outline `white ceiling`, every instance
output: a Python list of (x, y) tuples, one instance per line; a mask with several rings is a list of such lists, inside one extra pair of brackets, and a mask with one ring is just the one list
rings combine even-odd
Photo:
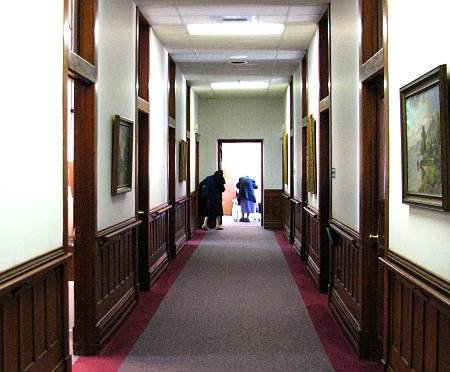
[[(159, 39), (171, 55), (194, 89), (199, 95), (208, 97), (231, 96), (279, 96), (285, 91), (290, 77), (296, 69), (313, 35), (318, 21), (326, 8), (324, 1), (302, 0), (162, 0), (136, 0), (137, 5), (152, 26)], [(239, 36), (190, 36), (185, 25), (193, 23), (214, 23), (226, 16), (256, 16), (259, 22), (273, 22), (286, 24), (282, 35), (245, 37)], [(256, 91), (229, 91), (213, 90), (210, 86), (211, 82), (233, 80), (265, 80), (271, 82), (268, 89)], [(246, 55), (249, 64), (241, 65), (228, 64), (229, 56)]]

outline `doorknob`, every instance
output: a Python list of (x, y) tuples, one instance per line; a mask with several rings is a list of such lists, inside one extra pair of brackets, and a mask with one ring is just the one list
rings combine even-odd
[(370, 239), (378, 240), (379, 238), (379, 234), (370, 234), (369, 236), (369, 240)]
[(138, 215), (141, 216), (142, 216), (146, 213), (143, 211), (138, 211)]

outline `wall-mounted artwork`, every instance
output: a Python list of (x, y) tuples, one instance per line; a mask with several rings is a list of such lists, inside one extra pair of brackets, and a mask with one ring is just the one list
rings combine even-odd
[(317, 192), (317, 182), (316, 159), (316, 122), (313, 116), (311, 114), (307, 120), (307, 160), (307, 192), (314, 194), (318, 193)]
[(132, 191), (132, 174), (133, 152), (133, 122), (123, 118), (116, 114), (113, 123), (112, 159), (112, 195), (116, 195), (127, 192)]
[(282, 144), (282, 163), (283, 168), (282, 169), (283, 188), (284, 190), (284, 185), (288, 185), (288, 136), (286, 132), (287, 131), (283, 131)]
[(414, 205), (449, 210), (449, 131), (447, 94), (447, 72), (446, 65), (441, 65), (400, 89), (401, 107), (402, 153), (403, 202)]
[(185, 140), (181, 140), (179, 144), (179, 182), (182, 182), (187, 180), (188, 155), (188, 144)]

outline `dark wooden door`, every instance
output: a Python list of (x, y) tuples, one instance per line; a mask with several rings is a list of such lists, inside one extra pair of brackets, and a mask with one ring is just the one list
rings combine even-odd
[(139, 229), (139, 236), (138, 240), (139, 252), (139, 279), (141, 291), (150, 289), (150, 280), (149, 269), (150, 265), (149, 258), (149, 175), (149, 114), (139, 111), (138, 114), (138, 148), (137, 153), (138, 159), (138, 178), (137, 182), (138, 194), (138, 212), (139, 218), (142, 222)]

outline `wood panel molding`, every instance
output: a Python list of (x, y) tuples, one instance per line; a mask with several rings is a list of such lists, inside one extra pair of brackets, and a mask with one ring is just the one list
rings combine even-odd
[(383, 74), (384, 68), (384, 49), (382, 48), (375, 54), (363, 64), (360, 66), (359, 77), (361, 82), (366, 82), (370, 80)]
[(385, 339), (385, 351), (384, 360), (386, 369), (390, 371), (441, 371), (448, 370), (450, 363), (450, 355), (448, 351), (450, 347), (450, 310), (449, 283), (437, 277), (404, 258), (390, 252), (388, 256), (380, 259), (387, 271), (387, 316), (385, 320), (387, 332)]
[(24, 276), (29, 276), (31, 272), (40, 272), (44, 267), (48, 267), (48, 265), (52, 265), (59, 264), (59, 259), (66, 259), (71, 257), (71, 255), (67, 255), (63, 247), (61, 247), (46, 253), (0, 273), (0, 295), (3, 290), (7, 290), (17, 282), (20, 282), (24, 280)]
[[(96, 338), (90, 340), (88, 349), (95, 354), (100, 349), (116, 330), (138, 301), (138, 287), (137, 248), (138, 226), (142, 223), (134, 217), (101, 230), (97, 234), (97, 241), (95, 267), (96, 278), (95, 283), (95, 301), (96, 305), (95, 320)], [(77, 330), (78, 322), (76, 318), (75, 323), (74, 334)], [(74, 351), (79, 346), (74, 342)]]
[(137, 109), (142, 112), (149, 114), (150, 112), (150, 106), (149, 102), (139, 97), (136, 98)]
[(264, 228), (269, 229), (275, 229), (283, 227), (283, 214), (282, 210), (283, 200), (283, 195), (282, 197), (283, 190), (279, 189), (264, 189), (263, 218), (263, 224)]
[(71, 364), (67, 334), (68, 324), (67, 316), (68, 312), (67, 305), (66, 266), (71, 254), (61, 254), (55, 257), (54, 251), (47, 255), (48, 260), (40, 261), (42, 265), (30, 267), (28, 271), (19, 270), (20, 274), (0, 284), (0, 371), (23, 371), (27, 370), (44, 371), (70, 370)]
[(81, 79), (91, 84), (95, 84), (97, 80), (97, 70), (95, 66), (81, 57), (77, 54), (71, 51), (68, 52), (69, 74), (75, 79)]
[(175, 202), (174, 212), (175, 214), (175, 243), (176, 253), (179, 253), (186, 243), (187, 239), (187, 217), (188, 207), (187, 209), (188, 201), (188, 197), (184, 196), (180, 198)]
[(329, 95), (319, 101), (319, 111), (320, 113), (328, 111), (330, 108), (330, 97)]
[(362, 256), (361, 254), (359, 233), (343, 223), (333, 218), (330, 222), (333, 243), (331, 247), (330, 258), (330, 290), (329, 301), (330, 309), (349, 340), (353, 348), (359, 353), (361, 340), (361, 262)]
[(315, 282), (319, 285), (319, 280), (321, 271), (320, 264), (320, 255), (319, 232), (319, 215), (318, 211), (314, 208), (308, 205), (304, 209), (306, 213), (305, 216), (306, 220), (305, 222), (306, 226), (307, 244), (308, 257), (306, 262), (307, 268)]

